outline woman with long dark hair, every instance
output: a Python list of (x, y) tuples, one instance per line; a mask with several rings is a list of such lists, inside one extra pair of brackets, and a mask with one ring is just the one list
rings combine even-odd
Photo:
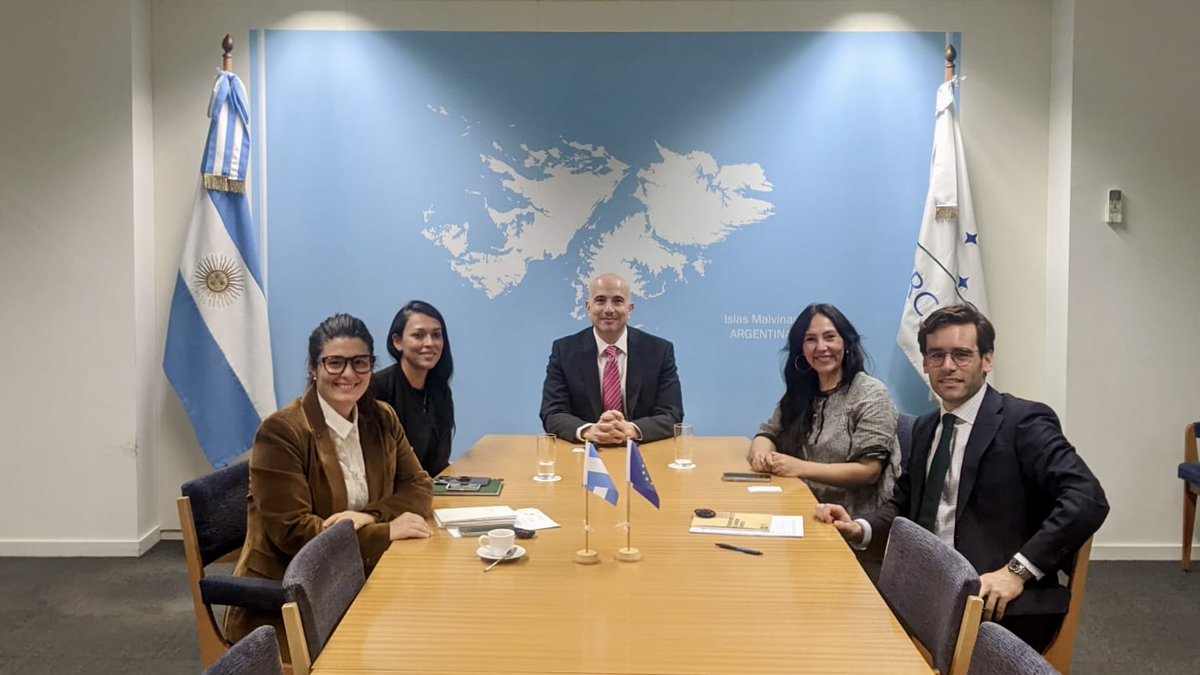
[(372, 382), (372, 391), (377, 399), (391, 405), (396, 411), (422, 467), (433, 477), (448, 467), (455, 424), (453, 399), (450, 384), (453, 373), (453, 358), (443, 316), (434, 306), (415, 299), (403, 306), (396, 314), (390, 328), (387, 349), (395, 361), (393, 365), (376, 373)]
[[(302, 397), (262, 421), (251, 450), (246, 539), (234, 572), (236, 576), (281, 580), (288, 563), (304, 544), (337, 521), (352, 521), (368, 574), (393, 540), (430, 537), (432, 532), (425, 519), (431, 514), (432, 482), (420, 465), (392, 408), (375, 401), (367, 392), (374, 363), (373, 340), (364, 322), (352, 316), (340, 313), (325, 320), (311, 334), (308, 344), (308, 386)], [(234, 642), (262, 624), (275, 625), (285, 657), (288, 650), (280, 614), (230, 607), (226, 612), (225, 635)]]
[(885, 385), (865, 372), (866, 357), (859, 334), (841, 311), (831, 304), (812, 304), (804, 309), (790, 328), (783, 374), (787, 388), (771, 418), (761, 426), (749, 449), (748, 460), (754, 470), (804, 479), (821, 503), (853, 504), (852, 513), (868, 513), (889, 498), (900, 469), (900, 452), (896, 434), (897, 412)]

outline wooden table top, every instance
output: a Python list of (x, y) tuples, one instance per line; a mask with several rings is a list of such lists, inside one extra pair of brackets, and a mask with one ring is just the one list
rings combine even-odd
[[(315, 673), (417, 672), (432, 673), (925, 673), (931, 672), (834, 528), (814, 522), (815, 498), (800, 480), (775, 478), (783, 493), (749, 494), (747, 484), (720, 481), (724, 471), (746, 471), (747, 438), (695, 438), (696, 469), (671, 470), (672, 441), (647, 444), (641, 450), (662, 502), (661, 512), (633, 492), (631, 543), (644, 555), (640, 563), (617, 562), (614, 554), (625, 545), (626, 475), (624, 448), (603, 449), (600, 453), (621, 494), (617, 508), (581, 488), (583, 456), (560, 440), (557, 471), (564, 480), (546, 485), (532, 480), (536, 465), (534, 436), (487, 436), (449, 469), (449, 475), (503, 476), (505, 485), (499, 497), (436, 497), (434, 508), (503, 504), (516, 508), (536, 506), (561, 525), (519, 542), (529, 553), (483, 574), (475, 537), (456, 539), (437, 529), (431, 539), (394, 542), (315, 663)], [(694, 508), (806, 516), (804, 539), (699, 535), (688, 532)], [(576, 565), (573, 554), (583, 547), (584, 498), (590, 499), (591, 548), (601, 553), (599, 565)], [(764, 551), (764, 556), (753, 556), (716, 548), (718, 541)]]

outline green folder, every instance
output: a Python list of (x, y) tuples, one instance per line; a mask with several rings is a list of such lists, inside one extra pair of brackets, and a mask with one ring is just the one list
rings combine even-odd
[(503, 487), (503, 478), (489, 478), (487, 483), (480, 485), (478, 489), (462, 489), (463, 483), (458, 481), (446, 481), (440, 478), (435, 480), (433, 492), (434, 496), (496, 496), (500, 494)]

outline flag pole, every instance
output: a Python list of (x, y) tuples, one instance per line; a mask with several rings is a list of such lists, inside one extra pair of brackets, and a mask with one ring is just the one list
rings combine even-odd
[(590, 548), (590, 506), (589, 491), (586, 483), (587, 469), (585, 456), (585, 463), (584, 472), (585, 480), (583, 484), (583, 495), (585, 504), (584, 525), (585, 544), (583, 549), (578, 550), (574, 555), (574, 562), (578, 564), (587, 565), (595, 564), (599, 562), (599, 557), (598, 553)]
[(945, 52), (945, 81), (951, 81), (956, 75), (956, 66), (955, 62), (957, 57), (957, 53), (955, 47), (951, 44), (947, 44)]
[(230, 34), (226, 34), (221, 43), (224, 53), (222, 63), (222, 70), (226, 72), (231, 72), (233, 69), (233, 63), (232, 52), (234, 47), (234, 43)]
[(631, 506), (633, 490), (632, 485), (632, 473), (633, 469), (632, 458), (632, 441), (627, 439), (626, 444), (627, 455), (626, 468), (627, 483), (626, 520), (624, 524), (626, 531), (626, 547), (619, 549), (616, 556), (618, 561), (625, 562), (639, 562), (642, 558), (640, 551), (631, 545)]

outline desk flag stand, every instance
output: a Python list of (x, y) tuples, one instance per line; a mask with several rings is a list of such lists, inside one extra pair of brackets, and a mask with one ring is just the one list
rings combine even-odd
[(593, 443), (587, 442), (584, 463), (583, 480), (585, 507), (584, 532), (584, 548), (575, 552), (574, 561), (579, 564), (591, 565), (599, 562), (599, 553), (590, 547), (590, 533), (592, 529), (590, 523), (590, 504), (589, 493), (599, 496), (616, 507), (618, 500), (618, 494), (614, 483)]
[(617, 527), (623, 527), (626, 534), (626, 546), (617, 550), (616, 559), (622, 562), (639, 562), (643, 559), (640, 550), (632, 546), (631, 539), (631, 507), (633, 490), (632, 483), (632, 473), (633, 464), (629, 456), (636, 444), (633, 440), (627, 440), (627, 484), (626, 517), (625, 522), (619, 523)]
[(626, 529), (626, 546), (617, 552), (617, 560), (624, 562), (637, 562), (642, 559), (642, 555), (638, 549), (632, 546), (631, 539), (631, 506), (632, 496), (635, 492), (641, 495), (657, 509), (660, 509), (660, 499), (640, 452), (636, 441), (631, 440), (627, 442), (627, 501), (626, 522), (619, 524)]

